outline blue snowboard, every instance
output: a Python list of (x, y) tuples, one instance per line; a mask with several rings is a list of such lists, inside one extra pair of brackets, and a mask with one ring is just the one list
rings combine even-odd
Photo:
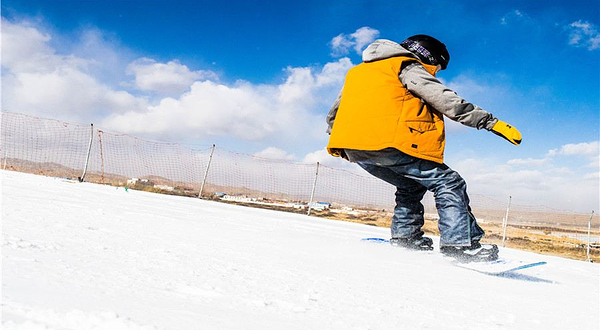
[(481, 273), (493, 275), (499, 275), (539, 266), (544, 265), (548, 262), (543, 261), (529, 262), (531, 261), (514, 260), (501, 258), (495, 261), (485, 262), (459, 263), (454, 264), (459, 267), (476, 271)]

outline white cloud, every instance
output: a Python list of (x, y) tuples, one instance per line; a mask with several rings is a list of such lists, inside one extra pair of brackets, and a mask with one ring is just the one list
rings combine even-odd
[(349, 35), (341, 34), (335, 37), (331, 40), (330, 44), (332, 51), (332, 56), (338, 57), (339, 56), (347, 55), (352, 47), (356, 53), (360, 55), (364, 47), (369, 44), (373, 41), (378, 37), (380, 33), (378, 30), (367, 27), (361, 27), (353, 33)]
[(146, 107), (146, 99), (135, 96), (125, 91), (114, 89), (96, 79), (89, 71), (90, 67), (97, 64), (93, 61), (77, 57), (72, 54), (62, 55), (57, 53), (49, 44), (51, 36), (32, 26), (28, 22), (15, 23), (2, 19), (2, 54), (2, 108), (6, 111), (22, 112), (61, 118), (75, 120), (91, 119), (109, 112), (122, 112), (142, 109)]
[(479, 158), (480, 159), (467, 158), (454, 163), (452, 167), (464, 177), (468, 184), (470, 194), (479, 194), (502, 200), (512, 195), (514, 204), (528, 205), (550, 205), (555, 208), (575, 211), (586, 212), (592, 209), (598, 210), (599, 204), (598, 194), (599, 188), (598, 180), (589, 180), (594, 178), (595, 173), (587, 174), (562, 168), (556, 168), (550, 158), (545, 165), (534, 169), (525, 167), (522, 163), (507, 165), (497, 164), (495, 160)]
[(354, 49), (360, 55), (365, 46), (369, 44), (373, 41), (380, 35), (380, 31), (367, 27), (362, 27), (357, 30), (349, 36), (354, 40), (355, 44)]
[(127, 74), (135, 76), (135, 86), (140, 90), (156, 92), (163, 94), (180, 94), (187, 90), (196, 80), (218, 80), (218, 76), (214, 72), (200, 70), (196, 71), (192, 71), (186, 66), (180, 63), (176, 59), (167, 63), (159, 63), (152, 59), (146, 58), (140, 58), (129, 64), (126, 70)]
[(501, 19), (500, 23), (503, 25), (508, 25), (513, 23), (520, 22), (526, 24), (530, 24), (528, 25), (534, 24), (534, 21), (529, 15), (522, 11), (517, 9), (510, 12), (504, 15)]
[(334, 56), (341, 56), (346, 55), (349, 53), (349, 49), (355, 44), (350, 40), (349, 40), (347, 36), (343, 34), (340, 34), (332, 39), (330, 43), (331, 44), (332, 54)]
[(125, 78), (125, 69), (132, 60), (137, 57), (133, 52), (123, 46), (109, 34), (108, 34), (94, 27), (90, 27), (82, 30), (78, 30), (78, 34), (75, 38), (68, 36), (57, 35), (53, 44), (61, 48), (56, 50), (56, 52), (70, 54), (69, 56), (85, 59), (88, 64), (85, 69), (86, 73), (92, 76), (97, 80), (115, 88), (126, 85), (122, 82)]
[(2, 18), (2, 68), (15, 72), (52, 72), (56, 67), (66, 65), (77, 67), (85, 64), (84, 60), (66, 56), (62, 56), (56, 55), (54, 50), (47, 44), (51, 41), (51, 36), (38, 30), (27, 22), (20, 24), (15, 24)]
[(574, 22), (567, 26), (567, 30), (569, 31), (569, 45), (572, 45), (576, 47), (586, 47), (589, 51), (595, 50), (600, 48), (600, 33), (597, 28), (594, 24), (587, 21), (581, 20)]
[(507, 164), (510, 165), (534, 166), (540, 166), (544, 165), (548, 163), (548, 159), (547, 158), (537, 159), (532, 158), (528, 158), (526, 159), (513, 159), (508, 161)]
[(273, 111), (267, 97), (251, 86), (244, 84), (233, 86), (220, 85), (210, 81), (194, 82), (189, 92), (182, 95), (179, 99), (165, 98), (158, 105), (149, 107), (143, 111), (131, 111), (126, 113), (109, 116), (102, 124), (107, 127), (115, 130), (133, 133), (172, 134), (178, 138), (188, 136), (193, 138), (209, 136), (231, 136), (248, 140), (257, 140), (273, 132), (273, 123), (269, 116)]
[(107, 112), (117, 113), (134, 110), (140, 110), (146, 108), (146, 101), (142, 98), (135, 97), (127, 92), (115, 90), (98, 82), (91, 76), (79, 70), (65, 66), (57, 68), (54, 72), (44, 73), (25, 73), (21, 72), (4, 74), (2, 83), (3, 95), (2, 106), (4, 110), (19, 112), (25, 112), (54, 117), (59, 114), (64, 115), (68, 118), (78, 119)]
[(590, 158), (590, 162), (587, 167), (589, 168), (593, 168), (597, 169), (600, 168), (600, 155), (595, 155), (597, 156), (593, 156)]
[[(488, 195), (492, 186), (494, 192), (498, 196), (512, 196), (522, 204), (538, 204), (551, 205), (562, 209), (579, 211), (598, 210), (599, 204), (598, 159), (598, 141), (562, 145), (560, 148), (549, 150), (543, 158), (512, 159), (503, 164), (498, 164), (492, 159), (462, 159), (453, 165), (467, 180), (470, 192)], [(570, 167), (566, 168), (557, 165), (569, 161)], [(582, 169), (591, 167), (597, 171), (590, 173)], [(583, 165), (590, 161), (595, 162), (596, 167)]]
[(292, 154), (290, 154), (283, 150), (275, 147), (268, 147), (261, 151), (254, 154), (252, 155), (254, 156), (262, 158), (271, 159), (282, 160), (286, 160), (290, 161), (295, 159), (296, 157)]
[(353, 167), (349, 162), (339, 157), (334, 157), (328, 154), (327, 149), (320, 149), (313, 152), (309, 153), (304, 157), (302, 161), (303, 163), (312, 164), (319, 162), (321, 164), (333, 167), (340, 168), (346, 168)]
[(570, 155), (585, 156), (590, 157), (599, 155), (600, 150), (600, 145), (599, 141), (594, 141), (590, 142), (586, 142), (574, 144), (567, 144), (558, 149), (553, 149), (548, 152), (548, 156), (565, 155)]
[(592, 172), (585, 175), (586, 180), (587, 179), (591, 179), (596, 180), (600, 179), (600, 172)]
[(245, 140), (259, 140), (271, 137), (281, 139), (296, 140), (299, 135), (308, 140), (321, 138), (325, 129), (324, 116), (329, 104), (324, 104), (324, 99), (333, 100), (341, 87), (345, 72), (353, 65), (346, 57), (335, 62), (329, 63), (320, 70), (309, 68), (286, 68), (287, 78), (282, 84), (264, 85), (257, 85), (244, 81), (239, 81), (231, 85), (219, 83), (208, 80), (194, 82), (189, 91), (177, 98), (165, 98), (157, 105), (148, 107), (147, 111), (133, 111), (108, 117), (103, 124), (112, 129), (134, 133), (167, 134), (178, 137), (230, 136)]
[(316, 83), (317, 87), (337, 85), (341, 88), (341, 84), (344, 80), (347, 72), (353, 65), (349, 58), (346, 57), (334, 62), (330, 62), (325, 65), (322, 70), (316, 77)]
[(545, 172), (550, 174), (553, 175), (562, 176), (560, 177), (568, 176), (576, 174), (572, 169), (565, 167), (548, 167), (548, 165), (545, 169)]

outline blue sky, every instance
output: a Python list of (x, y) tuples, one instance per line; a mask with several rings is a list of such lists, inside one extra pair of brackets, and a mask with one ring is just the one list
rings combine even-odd
[[(360, 51), (376, 37), (400, 41), (413, 34), (431, 34), (446, 43), (451, 55), (449, 68), (437, 75), (460, 95), (520, 129), (524, 143), (516, 148), (488, 132), (448, 125), (446, 161), (466, 178), (475, 192), (494, 195), (517, 194), (523, 201), (537, 201), (541, 192), (555, 191), (546, 204), (560, 200), (576, 208), (598, 208), (598, 155), (600, 94), (600, 5), (595, 1), (430, 1), (427, 5), (414, 1), (2, 1), (2, 106), (3, 110), (32, 114), (80, 123), (93, 122), (105, 128), (150, 138), (201, 145), (216, 144), (230, 150), (295, 161), (318, 161), (337, 166), (349, 166), (323, 153), (326, 141), (324, 117), (342, 85), (345, 71), (360, 62)], [(337, 48), (333, 42), (336, 37), (343, 42)]]

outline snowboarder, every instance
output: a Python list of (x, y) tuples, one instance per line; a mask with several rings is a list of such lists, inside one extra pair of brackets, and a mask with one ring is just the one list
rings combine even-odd
[(379, 39), (370, 44), (362, 54), (363, 62), (348, 71), (342, 91), (327, 116), (329, 139), (327, 149), (330, 154), (356, 163), (372, 175), (397, 187), (395, 195), (396, 205), (392, 221), (390, 242), (394, 245), (417, 250), (432, 250), (432, 239), (423, 236), (424, 208), (421, 201), (427, 190), (433, 192), (439, 216), (440, 252), (461, 261), (488, 261), (498, 259), (497, 245), (479, 243), (484, 234), (471, 211), (465, 182), (459, 174), (443, 163), (443, 156), (445, 141), (444, 116), (467, 126), (490, 131), (517, 145), (521, 143), (521, 135), (518, 130), (475, 105), (461, 98), (454, 92), (434, 77), (437, 72), (446, 69), (450, 57), (445, 45), (436, 39), (426, 35), (414, 35), (399, 44), (389, 40)]

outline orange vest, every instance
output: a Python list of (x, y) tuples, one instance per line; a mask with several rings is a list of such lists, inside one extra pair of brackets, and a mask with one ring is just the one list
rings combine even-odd
[[(394, 57), (372, 62), (362, 63), (350, 69), (346, 77), (340, 103), (333, 126), (327, 149), (330, 154), (340, 157), (341, 149), (378, 150), (392, 147), (415, 157), (442, 163), (445, 143), (443, 115), (429, 107), (420, 99), (411, 94), (400, 82), (398, 76), (403, 60), (415, 61), (415, 59), (406, 57)], [(422, 64), (433, 76), (436, 72), (436, 66)]]

